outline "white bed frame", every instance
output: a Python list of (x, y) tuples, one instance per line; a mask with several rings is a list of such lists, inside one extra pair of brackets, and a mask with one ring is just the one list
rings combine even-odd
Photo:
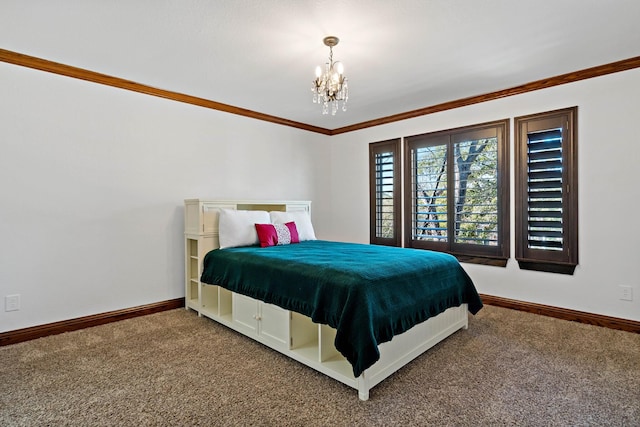
[(467, 304), (451, 308), (437, 316), (415, 326), (406, 332), (379, 346), (381, 356), (379, 360), (358, 377), (354, 377), (351, 364), (334, 348), (335, 330), (327, 325), (313, 323), (309, 317), (232, 292), (219, 286), (201, 283), (199, 279), (202, 271), (202, 261), (207, 252), (218, 248), (218, 213), (221, 208), (231, 209), (299, 212), (304, 211), (310, 213), (311, 202), (305, 201), (231, 201), (187, 199), (185, 203), (185, 255), (186, 289), (185, 306), (203, 316), (210, 318), (357, 390), (360, 400), (368, 400), (370, 389), (427, 350), (457, 331), (468, 327)]

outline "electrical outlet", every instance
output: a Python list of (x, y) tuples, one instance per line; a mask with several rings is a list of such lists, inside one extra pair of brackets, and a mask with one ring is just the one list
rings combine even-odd
[(619, 286), (620, 290), (620, 300), (631, 301), (633, 300), (633, 290), (631, 286), (627, 286), (621, 285)]
[(12, 311), (16, 311), (20, 310), (20, 297), (19, 293), (14, 295), (7, 295), (5, 298), (5, 311), (7, 312)]

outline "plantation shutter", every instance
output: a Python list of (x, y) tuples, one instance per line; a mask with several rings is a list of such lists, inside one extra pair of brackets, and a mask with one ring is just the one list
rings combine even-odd
[(490, 246), (497, 246), (499, 242), (498, 220), (500, 205), (498, 189), (498, 139), (495, 128), (457, 135), (453, 139), (454, 174), (455, 180), (455, 195), (454, 243)]
[(572, 274), (578, 262), (577, 227), (578, 216), (577, 185), (577, 142), (575, 137), (577, 108), (572, 108), (516, 118), (516, 258), (521, 268), (526, 269), (568, 274)]
[(393, 237), (393, 222), (395, 214), (393, 207), (393, 202), (395, 197), (393, 185), (394, 164), (393, 166), (394, 152), (382, 152), (375, 154), (375, 193), (376, 201), (375, 206), (376, 210), (375, 221), (375, 236), (381, 238), (386, 238)]
[(509, 256), (509, 210), (508, 121), (504, 120), (461, 128), (407, 137), (405, 151), (405, 247), (443, 251), (453, 254), (461, 261), (504, 266)]
[(538, 132), (528, 133), (527, 180), (527, 195), (528, 199), (527, 210), (527, 240), (529, 248), (548, 250), (562, 250), (564, 246), (563, 229), (563, 172), (562, 149), (562, 128)]
[(411, 241), (448, 242), (448, 221), (449, 217), (448, 184), (448, 143), (446, 144), (437, 144), (424, 146), (416, 145), (410, 149), (410, 165), (412, 202), (411, 207)]
[(400, 246), (400, 197), (399, 140), (370, 143), (370, 242), (376, 244)]

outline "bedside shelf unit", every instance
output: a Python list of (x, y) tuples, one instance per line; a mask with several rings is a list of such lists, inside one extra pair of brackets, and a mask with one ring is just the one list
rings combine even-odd
[(201, 315), (221, 316), (231, 318), (232, 310), (231, 292), (223, 290), (215, 291), (209, 288), (210, 285), (203, 285), (200, 281), (204, 256), (211, 250), (219, 248), (218, 220), (220, 209), (275, 211), (296, 212), (306, 212), (310, 214), (311, 202), (307, 201), (274, 201), (264, 202), (247, 200), (235, 201), (206, 200), (201, 199), (188, 199), (184, 200), (185, 236), (185, 307), (196, 311)]

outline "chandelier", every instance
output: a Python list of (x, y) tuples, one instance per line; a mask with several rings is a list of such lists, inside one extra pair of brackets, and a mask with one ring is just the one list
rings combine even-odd
[(324, 73), (320, 66), (317, 66), (315, 73), (316, 77), (314, 81), (311, 89), (313, 93), (313, 102), (322, 104), (322, 114), (328, 114), (331, 105), (331, 114), (335, 115), (341, 105), (343, 111), (347, 111), (348, 91), (347, 79), (344, 74), (344, 65), (339, 61), (333, 62), (333, 53), (332, 48), (338, 44), (339, 40), (336, 36), (328, 36), (323, 39), (324, 44), (330, 48), (329, 62), (325, 63)]

